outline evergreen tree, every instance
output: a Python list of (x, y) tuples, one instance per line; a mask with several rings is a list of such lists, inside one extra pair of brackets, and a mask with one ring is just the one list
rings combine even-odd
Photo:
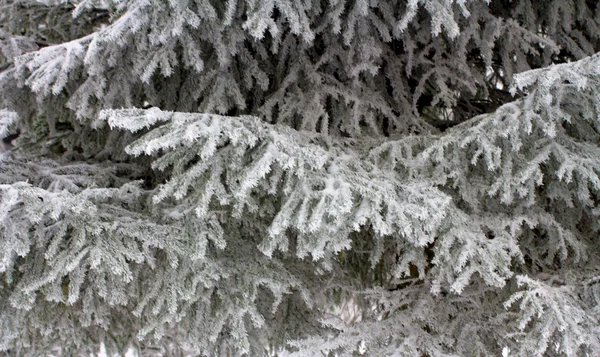
[(0, 350), (9, 356), (86, 355), (104, 347), (109, 355), (135, 348), (139, 355), (246, 356), (600, 356), (600, 53), (600, 6), (593, 0), (4, 0), (0, 6), (0, 136), (5, 140), (0, 159)]

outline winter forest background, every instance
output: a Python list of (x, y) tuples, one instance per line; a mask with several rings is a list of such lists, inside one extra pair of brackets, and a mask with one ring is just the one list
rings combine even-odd
[(600, 356), (600, 55), (600, 5), (594, 0), (3, 0), (0, 4), (0, 136), (5, 139), (0, 157), (0, 352), (8, 356), (88, 355), (104, 348), (109, 356), (133, 349), (141, 356), (396, 356), (400, 357), (559, 356)]

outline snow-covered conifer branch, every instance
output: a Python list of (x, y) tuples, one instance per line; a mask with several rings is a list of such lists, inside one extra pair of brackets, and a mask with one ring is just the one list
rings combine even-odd
[[(514, 217), (504, 216), (474, 218), (449, 204), (445, 195), (430, 186), (418, 186), (397, 173), (382, 170), (340, 142), (336, 145), (340, 153), (336, 157), (344, 159), (331, 160), (328, 152), (318, 145), (318, 136), (263, 124), (256, 118), (235, 118), (201, 114), (161, 112), (156, 109), (145, 111), (137, 110), (104, 111), (102, 117), (114, 126), (135, 129), (166, 120), (171, 122), (151, 131), (127, 149), (132, 154), (168, 152), (155, 161), (154, 167), (163, 170), (172, 166), (171, 179), (161, 187), (154, 201), (159, 202), (170, 196), (179, 200), (190, 197), (200, 218), (210, 210), (212, 197), (216, 197), (220, 205), (230, 206), (239, 216), (245, 207), (250, 213), (257, 209), (255, 202), (261, 202), (280, 186), (285, 194), (269, 228), (270, 236), (261, 243), (261, 250), (269, 256), (276, 249), (287, 250), (289, 245), (286, 229), (292, 228), (299, 232), (295, 249), (299, 257), (310, 254), (315, 258), (322, 258), (329, 252), (336, 252), (349, 247), (349, 234), (368, 223), (379, 236), (392, 235), (421, 247), (433, 242), (432, 237), (438, 236), (432, 291), (438, 292), (442, 284), (459, 293), (468, 284), (473, 274), (478, 273), (489, 285), (501, 287), (512, 274), (512, 259), (521, 255), (516, 239), (524, 224), (530, 228), (541, 226), (558, 233), (557, 239), (563, 246), (562, 257), (569, 256), (567, 249), (574, 248), (575, 256), (580, 257), (584, 249), (574, 237), (564, 234), (560, 224), (551, 218), (537, 219), (532, 214)], [(486, 238), (486, 229), (497, 235), (493, 242)], [(222, 182), (223, 175), (242, 179)], [(367, 157), (378, 159), (376, 155), (368, 152)], [(502, 234), (508, 226), (511, 234)], [(410, 168), (415, 176), (418, 168)], [(426, 149), (423, 155), (431, 156)]]
[(102, 344), (110, 355), (124, 355), (131, 345), (142, 355), (259, 356), (263, 355), (484, 356), (563, 356), (598, 355), (599, 257), (598, 250), (600, 179), (600, 60), (600, 7), (592, 1), (368, 0), (198, 0), (192, 1), (8, 0), (0, 6), (0, 138), (10, 134), (0, 160), (0, 350), (10, 354), (93, 354)]
[(348, 234), (369, 223), (378, 236), (397, 235), (421, 247), (431, 242), (434, 233), (446, 214), (446, 208), (449, 202), (444, 194), (426, 183), (418, 184), (407, 179), (381, 170), (352, 149), (349, 145), (319, 142), (325, 138), (306, 132), (297, 132), (285, 127), (265, 124), (253, 117), (227, 117), (207, 114), (175, 113), (135, 109), (104, 111), (100, 116), (112, 126), (134, 130), (161, 121), (170, 120), (167, 124), (156, 128), (128, 147), (128, 152), (132, 155), (165, 153), (153, 163), (155, 168), (162, 170), (172, 167), (170, 180), (159, 189), (154, 201), (159, 202), (169, 197), (180, 199), (191, 196), (192, 202), (197, 202), (196, 211), (200, 218), (209, 211), (214, 197), (220, 204), (230, 206), (238, 217), (246, 209), (251, 212), (257, 210), (257, 203), (269, 199), (273, 192), (284, 191), (284, 197), (272, 197), (278, 210), (269, 229), (269, 235), (261, 244), (261, 250), (270, 256), (275, 249), (288, 250), (287, 229), (292, 227), (300, 233), (296, 247), (298, 256), (312, 255), (315, 259), (323, 257), (326, 252), (335, 252), (348, 247)]
[(597, 350), (600, 345), (598, 334), (600, 323), (595, 315), (581, 304), (578, 288), (575, 281), (568, 282), (572, 285), (560, 286), (554, 286), (550, 283), (537, 280), (524, 276), (517, 276), (518, 286), (527, 288), (514, 294), (505, 303), (505, 307), (509, 308), (517, 304), (521, 314), (518, 326), (519, 332), (515, 332), (511, 337), (518, 340), (520, 348), (517, 352), (523, 355), (542, 356), (549, 350), (571, 357), (578, 356), (581, 349)]
[[(28, 335), (18, 339), (17, 332), (35, 324), (56, 323), (60, 316), (44, 314), (32, 320), (22, 316), (24, 311), (35, 313), (46, 304), (59, 303), (83, 326), (100, 329), (97, 333), (102, 335), (134, 316), (140, 320), (136, 336), (144, 343), (160, 340), (166, 330), (187, 316), (185, 324), (189, 324), (186, 340), (190, 348), (212, 354), (228, 345), (234, 351), (249, 353), (263, 347), (252, 345), (247, 333), (256, 328), (277, 328), (276, 324), (266, 326), (263, 303), (266, 288), (270, 293), (272, 315), (287, 296), (301, 290), (303, 298), (302, 304), (312, 305), (312, 294), (301, 280), (285, 269), (279, 262), (267, 258), (251, 246), (237, 246), (244, 241), (230, 230), (225, 231), (217, 217), (211, 213), (201, 219), (166, 205), (157, 208), (165, 214), (156, 221), (156, 211), (148, 207), (147, 193), (134, 182), (123, 184), (111, 169), (83, 164), (61, 167), (51, 162), (26, 163), (5, 156), (2, 162), (0, 193), (0, 248), (0, 274), (3, 286), (11, 289), (11, 294), (3, 294), (2, 321), (12, 320), (12, 324), (1, 326), (0, 347), (11, 348), (36, 337)], [(63, 333), (68, 333), (68, 326), (60, 326), (42, 337), (41, 344), (59, 339)], [(24, 172), (26, 167), (31, 184), (20, 181), (9, 172)], [(222, 333), (235, 333), (235, 343), (228, 344)], [(235, 254), (237, 263), (232, 266), (222, 254)], [(238, 293), (239, 285), (247, 286), (253, 293), (242, 295)], [(125, 335), (117, 343), (136, 342)], [(206, 310), (190, 320), (190, 312)], [(137, 285), (143, 281), (155, 281), (150, 285)], [(210, 326), (209, 333), (199, 326)], [(76, 333), (68, 338), (83, 338)], [(109, 189), (97, 185), (115, 185)], [(128, 311), (122, 311), (125, 306), (133, 307)]]
[(11, 134), (12, 131), (14, 130), (19, 118), (18, 114), (15, 112), (9, 111), (5, 109), (0, 109), (0, 140)]

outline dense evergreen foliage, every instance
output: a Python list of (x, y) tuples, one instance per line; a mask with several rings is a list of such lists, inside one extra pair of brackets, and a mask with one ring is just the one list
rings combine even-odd
[(139, 355), (247, 356), (600, 356), (600, 53), (600, 5), (591, 0), (6, 0), (0, 3), (0, 137), (4, 138), (0, 161), (0, 350), (10, 356), (83, 355), (105, 348), (109, 355), (136, 349)]

